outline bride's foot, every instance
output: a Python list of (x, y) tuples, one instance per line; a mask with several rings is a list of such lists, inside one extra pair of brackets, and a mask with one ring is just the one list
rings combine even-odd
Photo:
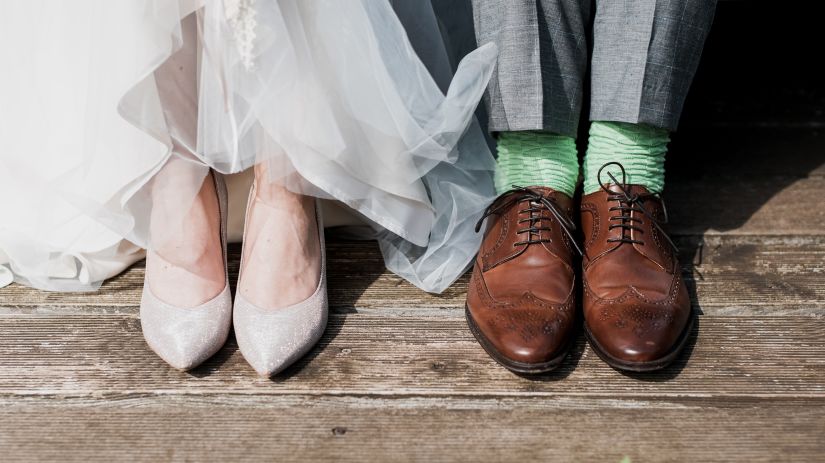
[(318, 286), (321, 265), (318, 226), (316, 219), (314, 198), (293, 193), (280, 186), (274, 185), (265, 178), (265, 173), (256, 170), (256, 176), (252, 194), (250, 195), (244, 234), (243, 257), (238, 286), (238, 292), (244, 299), (258, 307), (269, 309), (287, 307), (305, 300), (314, 293)]
[[(171, 162), (164, 172), (156, 177), (153, 192), (152, 232), (157, 248), (147, 254), (145, 283), (140, 310), (141, 325), (146, 342), (159, 356), (173, 367), (183, 370), (191, 369), (210, 357), (225, 343), (231, 325), (232, 303), (226, 276), (224, 253), (224, 217), (226, 205), (226, 193), (222, 178), (211, 175), (206, 178), (192, 205), (182, 204), (172, 181), (185, 182), (188, 171), (184, 169), (175, 176), (175, 164)], [(175, 210), (175, 204), (186, 206), (185, 210)]]
[(184, 308), (196, 307), (215, 298), (222, 292), (226, 284), (226, 275), (222, 250), (220, 208), (215, 183), (211, 175), (206, 177), (190, 208), (181, 219), (176, 207), (173, 187), (163, 184), (166, 178), (175, 177), (167, 175), (159, 178), (160, 183), (155, 184), (154, 202), (155, 206), (152, 213), (152, 235), (157, 238), (158, 248), (148, 251), (146, 261), (146, 282), (154, 296), (172, 306)]
[(306, 354), (320, 338), (326, 326), (328, 307), (324, 266), (323, 224), (314, 199), (295, 194), (269, 183), (266, 175), (256, 170), (256, 182), (251, 193), (247, 212), (243, 260), (234, 308), (234, 329), (240, 350), (247, 362), (261, 375), (267, 377), (280, 372)]

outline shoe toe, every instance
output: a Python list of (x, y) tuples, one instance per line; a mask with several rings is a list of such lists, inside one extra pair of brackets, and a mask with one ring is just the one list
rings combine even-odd
[(689, 320), (690, 310), (675, 307), (657, 306), (647, 306), (637, 303), (619, 307), (612, 307), (607, 312), (612, 315), (599, 321), (587, 320), (588, 330), (592, 339), (602, 351), (614, 358), (629, 363), (643, 363), (657, 361), (672, 353), (683, 333)]
[(188, 370), (194, 368), (213, 355), (225, 344), (231, 324), (231, 296), (228, 287), (214, 299), (200, 306), (192, 308), (177, 308), (164, 303), (155, 298), (148, 289), (144, 289), (144, 295), (141, 302), (140, 315), (142, 329), (145, 339), (152, 350), (172, 367), (181, 370)]
[(560, 354), (560, 344), (554, 340), (544, 340), (544, 342), (537, 342), (529, 343), (525, 342), (519, 343), (503, 343), (503, 348), (502, 352), (509, 358), (517, 362), (528, 364), (535, 363), (543, 363), (551, 360)]
[(633, 336), (621, 336), (599, 337), (595, 335), (595, 340), (605, 352), (618, 359), (628, 362), (648, 362), (656, 360), (662, 357), (668, 353), (673, 343), (669, 336), (664, 336), (660, 334), (656, 336), (649, 335), (644, 339), (640, 339)]
[(306, 354), (320, 339), (325, 329), (327, 321), (327, 311), (326, 290), (299, 304), (287, 308), (271, 309), (262, 309), (257, 307), (240, 297), (236, 297), (234, 313), (234, 329), (239, 348), (245, 359), (260, 376), (269, 377), (282, 371)]
[(501, 355), (509, 360), (524, 364), (539, 364), (553, 360), (564, 352), (572, 335), (572, 318), (561, 316), (555, 311), (511, 308), (492, 317), (484, 317), (479, 320), (474, 320), (483, 337)]

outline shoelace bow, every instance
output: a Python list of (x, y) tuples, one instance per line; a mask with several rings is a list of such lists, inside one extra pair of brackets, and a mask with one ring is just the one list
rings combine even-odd
[[(661, 224), (668, 224), (668, 216), (664, 202), (659, 194), (650, 193), (641, 195), (630, 192), (626, 180), (626, 172), (622, 164), (618, 162), (610, 162), (602, 166), (598, 171), (597, 178), (602, 189), (607, 193), (609, 202), (617, 202), (619, 206), (609, 207), (610, 212), (619, 211), (619, 215), (609, 217), (610, 222), (619, 221), (609, 225), (609, 229), (622, 228), (622, 238), (608, 238), (608, 242), (636, 243), (644, 246), (644, 241), (627, 237), (625, 231), (635, 230), (643, 234), (643, 230), (633, 223), (644, 223), (642, 219), (633, 216), (632, 212), (638, 212), (646, 216), (678, 254), (679, 249), (667, 234)], [(664, 216), (662, 223), (643, 207), (643, 203), (649, 199), (655, 199), (661, 203)], [(610, 190), (610, 184), (602, 181), (602, 171), (611, 164), (620, 168), (622, 179), (620, 183), (610, 171), (606, 172), (613, 184), (621, 191), (617, 192)]]
[[(540, 231), (551, 231), (550, 226), (538, 226), (541, 220), (547, 220), (540, 213), (544, 210), (549, 211), (561, 226), (561, 230), (567, 235), (571, 244), (581, 256), (583, 252), (576, 241), (573, 233), (576, 229), (575, 223), (563, 212), (556, 202), (544, 196), (539, 192), (530, 188), (513, 185), (512, 189), (505, 192), (499, 198), (513, 196), (503, 203), (497, 200), (487, 207), (475, 227), (475, 231), (479, 232), (484, 221), (487, 217), (498, 214), (517, 203), (528, 202), (528, 208), (519, 210), (519, 213), (529, 213), (529, 217), (518, 220), (519, 224), (527, 222), (527, 227), (519, 229), (515, 232), (519, 235), (527, 233), (527, 239), (513, 244), (516, 245), (527, 245), (553, 241), (548, 238), (540, 238)], [(539, 237), (534, 239), (534, 235)]]

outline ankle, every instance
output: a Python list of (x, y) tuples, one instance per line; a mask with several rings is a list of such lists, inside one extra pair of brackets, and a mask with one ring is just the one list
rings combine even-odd
[(546, 186), (572, 197), (578, 180), (579, 172), (578, 156), (575, 141), (572, 137), (547, 132), (531, 131), (521, 132), (502, 132), (499, 136), (497, 149), (498, 153), (497, 167), (495, 175), (496, 190), (499, 194), (509, 190), (514, 185), (525, 186)]
[(304, 208), (313, 204), (313, 198), (292, 191), (278, 184), (269, 182), (265, 180), (261, 181), (256, 177), (254, 184), (254, 195), (252, 199), (258, 202), (275, 207), (289, 209), (297, 207)]
[[(670, 139), (668, 130), (645, 125), (615, 122), (606, 122), (594, 121), (591, 125), (588, 146), (583, 165), (584, 179), (584, 194), (590, 194), (601, 188), (598, 172), (606, 163), (617, 162), (623, 165), (626, 177), (625, 183), (643, 186), (653, 193), (660, 193), (664, 187), (665, 174), (664, 165), (667, 148)], [(620, 169), (611, 167), (605, 169), (602, 180), (609, 179), (607, 172), (613, 173), (617, 180), (622, 181)]]
[(315, 199), (292, 192), (280, 186), (256, 179), (254, 195), (248, 213), (244, 235), (243, 260), (238, 286), (238, 294), (253, 305), (264, 308), (286, 307), (304, 300), (314, 293), (320, 277), (320, 260), (319, 231), (315, 216)]
[(215, 297), (225, 288), (226, 274), (221, 232), (221, 213), (213, 178), (206, 176), (200, 190), (184, 213), (174, 209), (183, 205), (173, 200), (171, 196), (161, 196), (160, 207), (153, 209), (151, 218), (152, 250), (147, 254), (146, 267), (146, 281), (155, 296), (176, 307), (195, 307)]

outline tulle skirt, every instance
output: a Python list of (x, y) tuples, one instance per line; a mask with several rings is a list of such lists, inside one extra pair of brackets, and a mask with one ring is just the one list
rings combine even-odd
[(0, 25), (0, 62), (17, 64), (4, 73), (0, 97), (0, 197), (3, 201), (0, 229), (0, 278), (52, 290), (89, 290), (141, 257), (141, 248), (160, 247), (165, 240), (185, 236), (184, 217), (210, 168), (228, 175), (268, 162), (269, 180), (302, 193), (341, 202), (355, 212), (371, 227), (364, 237), (378, 239), (388, 268), (426, 291), (441, 292), (468, 268), (480, 240), (473, 230), (475, 221), (492, 197), (493, 159), (473, 114), (495, 64), (496, 50), (491, 44), (464, 56), (454, 73), (437, 19), (429, 2), (254, 0), (164, 0), (104, 1), (13, 0), (4, 4)]

